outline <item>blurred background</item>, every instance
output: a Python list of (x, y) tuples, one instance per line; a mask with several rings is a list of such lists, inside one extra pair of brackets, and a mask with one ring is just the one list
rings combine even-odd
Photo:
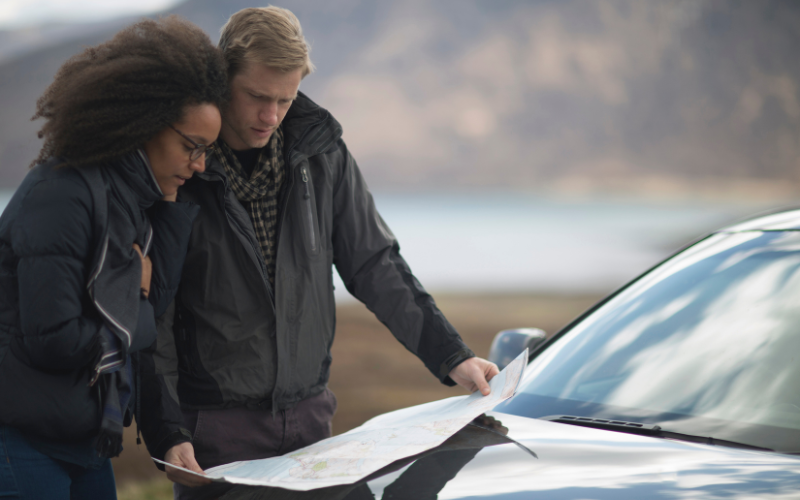
[[(493, 335), (502, 328), (537, 325), (552, 334), (592, 303), (705, 232), (761, 211), (793, 205), (800, 191), (800, 71), (795, 52), (800, 45), (800, 4), (791, 0), (734, 1), (700, 0), (645, 2), (633, 0), (439, 0), (435, 1), (287, 0), (275, 4), (292, 10), (302, 23), (317, 71), (305, 79), (300, 88), (342, 122), (346, 142), (358, 161), (383, 216), (398, 237), (403, 256), (477, 354), (486, 356)], [(0, 0), (0, 206), (4, 206), (41, 146), (35, 133), (42, 124), (30, 121), (37, 100), (64, 61), (83, 47), (109, 39), (118, 29), (140, 18), (176, 13), (200, 25), (214, 41), (229, 15), (254, 3), (244, 0), (140, 0), (132, 1)], [(341, 433), (384, 411), (458, 394), (458, 390), (441, 387), (388, 333), (339, 283), (338, 325), (331, 386), (340, 398), (334, 432)], [(169, 485), (131, 440), (115, 465), (122, 498), (169, 498)]]

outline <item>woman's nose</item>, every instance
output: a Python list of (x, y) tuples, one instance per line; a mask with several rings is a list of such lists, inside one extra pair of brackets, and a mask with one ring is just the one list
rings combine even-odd
[(190, 162), (190, 167), (194, 172), (201, 173), (205, 172), (205, 166), (206, 154), (205, 152), (198, 158)]

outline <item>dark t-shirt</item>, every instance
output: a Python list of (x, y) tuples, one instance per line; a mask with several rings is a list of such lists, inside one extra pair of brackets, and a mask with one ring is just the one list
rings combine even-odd
[(256, 148), (252, 149), (248, 149), (240, 151), (233, 150), (233, 152), (246, 174), (247, 179), (251, 177), (260, 153), (262, 149)]

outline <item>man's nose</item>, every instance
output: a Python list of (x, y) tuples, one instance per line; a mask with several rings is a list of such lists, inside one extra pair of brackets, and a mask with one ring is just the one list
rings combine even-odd
[(271, 126), (276, 125), (278, 120), (277, 113), (277, 103), (269, 103), (261, 108), (259, 117), (262, 122), (266, 124)]

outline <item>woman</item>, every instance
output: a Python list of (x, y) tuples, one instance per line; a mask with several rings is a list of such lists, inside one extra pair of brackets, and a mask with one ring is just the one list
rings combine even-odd
[(176, 290), (191, 226), (197, 207), (175, 202), (178, 187), (195, 173), (204, 171), (205, 152), (217, 137), (221, 124), (219, 108), (227, 97), (225, 66), (215, 47), (199, 28), (174, 16), (161, 21), (142, 21), (118, 33), (111, 41), (85, 50), (64, 64), (38, 103), (35, 117), (47, 120), (39, 134), (45, 141), (39, 157), (0, 218), (0, 453), (0, 497), (64, 499), (117, 498), (109, 458), (121, 452), (122, 427), (135, 415), (151, 456), (197, 469), (187, 433), (181, 429), (162, 380), (155, 373), (150, 349), (156, 338), (154, 318), (165, 310)]

